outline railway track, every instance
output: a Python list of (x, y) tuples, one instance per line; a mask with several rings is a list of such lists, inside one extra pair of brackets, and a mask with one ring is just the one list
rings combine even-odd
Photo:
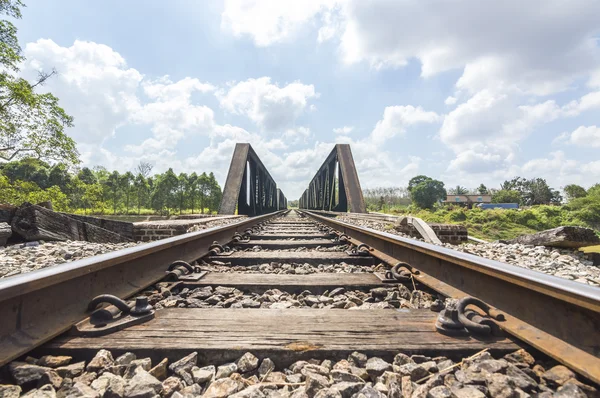
[[(170, 396), (174, 393), (193, 396), (317, 396), (425, 396), (436, 387), (440, 396), (525, 396), (552, 391), (595, 393), (590, 384), (600, 382), (600, 350), (598, 343), (600, 300), (599, 289), (409, 239), (343, 223), (316, 213), (305, 211), (280, 211), (235, 223), (53, 267), (0, 281), (0, 362), (7, 365), (1, 377), (6, 384), (21, 381), (22, 390), (45, 386), (46, 380), (63, 396), (101, 393), (105, 396)], [(35, 359), (49, 356), (71, 356), (74, 370), (56, 369), (62, 383), (46, 376), (48, 365)], [(106, 394), (107, 381), (98, 382), (104, 372), (125, 379), (120, 395)], [(569, 369), (553, 366), (560, 362), (577, 372), (586, 385), (572, 379)], [(145, 375), (161, 379), (160, 387)], [(463, 358), (479, 356), (460, 365)], [(131, 353), (144, 360), (131, 361)]]

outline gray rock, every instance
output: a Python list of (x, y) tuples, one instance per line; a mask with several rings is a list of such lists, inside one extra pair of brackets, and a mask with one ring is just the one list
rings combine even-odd
[(215, 377), (216, 371), (215, 367), (211, 365), (212, 366), (207, 366), (202, 368), (194, 367), (190, 370), (195, 383), (202, 384), (207, 382), (211, 382)]
[(474, 372), (468, 369), (466, 370), (456, 370), (455, 375), (456, 379), (461, 383), (468, 385), (486, 385), (486, 379), (485, 375), (478, 372)]
[(342, 394), (338, 391), (332, 388), (326, 388), (322, 389), (316, 393), (315, 398), (343, 398)]
[(309, 373), (314, 373), (327, 376), (330, 372), (329, 368), (321, 366), (322, 365), (311, 364), (309, 363), (302, 368), (301, 372), (303, 375), (307, 375)]
[(275, 369), (275, 365), (273, 361), (269, 358), (265, 358), (261, 363), (258, 369), (258, 374), (261, 378)]
[(576, 384), (569, 383), (560, 387), (553, 396), (555, 398), (587, 398), (587, 396)]
[(12, 231), (11, 227), (8, 223), (4, 222), (0, 222), (0, 247), (5, 246), (7, 241), (12, 235)]
[(149, 370), (149, 373), (153, 376), (159, 380), (163, 380), (167, 378), (168, 359), (164, 358), (161, 362)]
[(14, 385), (6, 385), (0, 384), (0, 397), (5, 398), (19, 398), (20, 394), (22, 390), (20, 386)]
[(353, 396), (353, 398), (385, 398), (385, 395), (380, 392), (374, 388), (370, 385), (365, 385), (358, 393)]
[(370, 377), (373, 381), (380, 376), (386, 371), (392, 370), (392, 365), (380, 358), (376, 357), (371, 357), (373, 358), (369, 358), (366, 364), (366, 369)]
[(161, 392), (162, 388), (162, 383), (157, 379), (146, 371), (142, 369), (138, 369), (135, 374), (127, 383), (125, 388), (124, 397), (131, 398), (148, 398), (153, 397)]
[(331, 384), (328, 378), (322, 375), (311, 373), (307, 373), (306, 377), (304, 389), (305, 393), (310, 397), (314, 397), (319, 390), (329, 387)]
[(360, 391), (363, 387), (365, 383), (345, 382), (341, 382), (331, 385), (330, 389), (339, 391), (343, 398), (350, 398), (354, 394)]
[(162, 382), (162, 396), (169, 397), (175, 392), (181, 391), (185, 386), (183, 382), (179, 378), (175, 376), (171, 376), (166, 379)]
[(569, 369), (562, 365), (557, 365), (547, 371), (542, 375), (542, 379), (545, 380), (548, 385), (554, 387), (562, 386), (566, 381), (576, 377), (574, 373)]
[(126, 382), (123, 378), (108, 372), (105, 372), (99, 377), (91, 383), (91, 388), (98, 392), (103, 398), (119, 398), (123, 397), (125, 389)]
[(202, 397), (205, 398), (225, 398), (235, 393), (239, 390), (239, 386), (237, 382), (229, 378), (222, 378), (214, 381), (209, 385), (206, 391)]
[(515, 390), (516, 387), (515, 384), (510, 377), (500, 374), (492, 374), (487, 377), (487, 387), (490, 395), (495, 398), (511, 398), (516, 395)]
[(85, 384), (77, 382), (70, 387), (67, 392), (66, 397), (71, 398), (77, 397), (92, 398), (100, 398), (100, 394), (89, 386)]
[(38, 388), (44, 386), (44, 385), (49, 384), (53, 386), (53, 388), (58, 389), (62, 386), (63, 378), (58, 375), (54, 370), (48, 370), (42, 375), (38, 381), (38, 385), (37, 383)]
[(132, 361), (137, 359), (136, 355), (130, 352), (128, 352), (124, 354), (115, 359), (114, 363), (116, 364), (114, 365), (129, 365)]
[(80, 375), (80, 376), (73, 378), (73, 383), (81, 383), (89, 386), (96, 378), (98, 373), (94, 372), (85, 372)]
[(510, 377), (517, 387), (527, 392), (531, 391), (537, 387), (536, 381), (514, 365), (509, 365), (505, 374)]
[(132, 361), (127, 367), (123, 376), (127, 379), (132, 378), (138, 371), (142, 370), (148, 372), (151, 370), (151, 358), (145, 358), (141, 359), (137, 359)]
[(491, 360), (486, 360), (472, 364), (468, 369), (473, 372), (501, 373), (505, 373), (508, 366), (507, 360)]
[(216, 373), (216, 379), (226, 378), (230, 376), (232, 374), (237, 371), (237, 365), (234, 363), (229, 363), (218, 367)]
[(14, 361), (9, 364), (9, 370), (11, 375), (17, 384), (21, 386), (28, 385), (34, 385), (47, 371), (51, 370), (51, 368), (35, 365), (33, 365), (23, 362)]
[(406, 376), (410, 376), (412, 381), (417, 381), (429, 375), (430, 374), (424, 367), (413, 362), (409, 362), (399, 367), (398, 370), (399, 373)]
[(368, 359), (366, 355), (355, 351), (355, 352), (349, 355), (348, 360), (348, 361), (353, 362), (355, 366), (364, 368), (366, 365)]
[(178, 374), (182, 371), (189, 372), (192, 368), (192, 367), (196, 366), (197, 362), (198, 352), (194, 352), (190, 354), (177, 361), (172, 363), (169, 368), (173, 373)]
[(451, 391), (448, 387), (441, 385), (443, 386), (439, 386), (435, 387), (428, 391), (426, 397), (429, 398), (450, 398), (452, 395)]
[(97, 372), (106, 368), (114, 364), (114, 359), (110, 351), (104, 349), (100, 349), (97, 353), (93, 359), (87, 364), (86, 370), (92, 372)]
[(348, 382), (361, 383), (365, 383), (365, 380), (358, 376), (351, 373), (339, 370), (332, 370), (330, 374), (331, 377), (334, 382)]
[[(253, 385), (253, 386), (248, 387), (241, 391), (229, 396), (231, 398), (265, 398), (266, 396), (261, 390), (262, 386), (257, 385)], [(273, 397), (271, 394), (269, 397)]]
[[(191, 397), (201, 396), (202, 392), (202, 387), (197, 384), (193, 384), (191, 385), (186, 387), (182, 390), (179, 392), (184, 396), (193, 396)], [(177, 392), (172, 395), (174, 396), (179, 393)]]
[(258, 358), (251, 353), (247, 352), (241, 357), (240, 357), (236, 363), (238, 372), (243, 374), (244, 373), (250, 372), (258, 368), (259, 362)]
[(73, 358), (69, 356), (56, 356), (46, 355), (48, 356), (43, 356), (37, 361), (37, 365), (46, 367), (55, 368), (68, 365)]
[(55, 398), (56, 396), (56, 392), (54, 388), (50, 385), (46, 385), (36, 389), (32, 390), (23, 396), (23, 397), (32, 398)]
[(452, 398), (485, 398), (485, 394), (481, 392), (481, 391), (474, 387), (468, 386), (469, 387), (464, 387), (459, 389), (453, 390), (452, 391)]
[(414, 359), (413, 361), (408, 355), (402, 353), (398, 353), (394, 358), (393, 365), (400, 366), (409, 363), (414, 363)]

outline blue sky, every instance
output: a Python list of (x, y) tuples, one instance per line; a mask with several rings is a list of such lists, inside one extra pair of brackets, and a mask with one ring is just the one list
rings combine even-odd
[(212, 171), (223, 184), (235, 142), (250, 142), (289, 199), (298, 198), (335, 142), (351, 143), (363, 187), (404, 186), (411, 177), (422, 173), (442, 180), (449, 186), (477, 187), (481, 182), (493, 188), (512, 176), (544, 177), (556, 188), (575, 182), (587, 186), (600, 181), (600, 21), (600, 2), (589, 0), (544, 0), (485, 2), (477, 0), (376, 0), (232, 1), (46, 1), (29, 1), (17, 26), (27, 60), (21, 73), (32, 77), (38, 70), (55, 68), (60, 74), (44, 87), (58, 95), (64, 108), (75, 117), (75, 126), (69, 133), (76, 139), (85, 166), (101, 164), (110, 169), (132, 170), (140, 160), (150, 161), (158, 172), (172, 166), (176, 172)]

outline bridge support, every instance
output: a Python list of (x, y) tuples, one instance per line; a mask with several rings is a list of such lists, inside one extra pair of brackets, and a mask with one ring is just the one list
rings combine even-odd
[(349, 144), (336, 144), (334, 148), (316, 174), (303, 194), (299, 201), (299, 208), (313, 210), (324, 210), (341, 212), (362, 213), (366, 213), (366, 207)]
[(287, 208), (287, 200), (283, 194), (277, 187), (275, 182), (249, 143), (237, 143), (233, 155), (230, 167), (224, 188), (223, 195), (218, 214), (235, 214), (236, 208), (239, 215), (256, 216)]

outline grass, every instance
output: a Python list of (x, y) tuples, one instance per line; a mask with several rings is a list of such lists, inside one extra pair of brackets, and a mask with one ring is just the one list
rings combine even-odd
[(546, 206), (542, 205), (524, 209), (513, 210), (505, 209), (492, 209), (488, 210), (474, 209), (466, 209), (459, 207), (446, 207), (433, 210), (427, 210), (408, 207), (383, 209), (382, 212), (398, 215), (409, 215), (420, 218), (429, 223), (461, 224), (467, 227), (469, 235), (486, 240), (511, 239), (524, 234), (528, 234), (565, 225), (576, 225), (598, 229), (596, 225), (587, 223), (579, 219), (576, 212), (571, 211), (563, 206)]

